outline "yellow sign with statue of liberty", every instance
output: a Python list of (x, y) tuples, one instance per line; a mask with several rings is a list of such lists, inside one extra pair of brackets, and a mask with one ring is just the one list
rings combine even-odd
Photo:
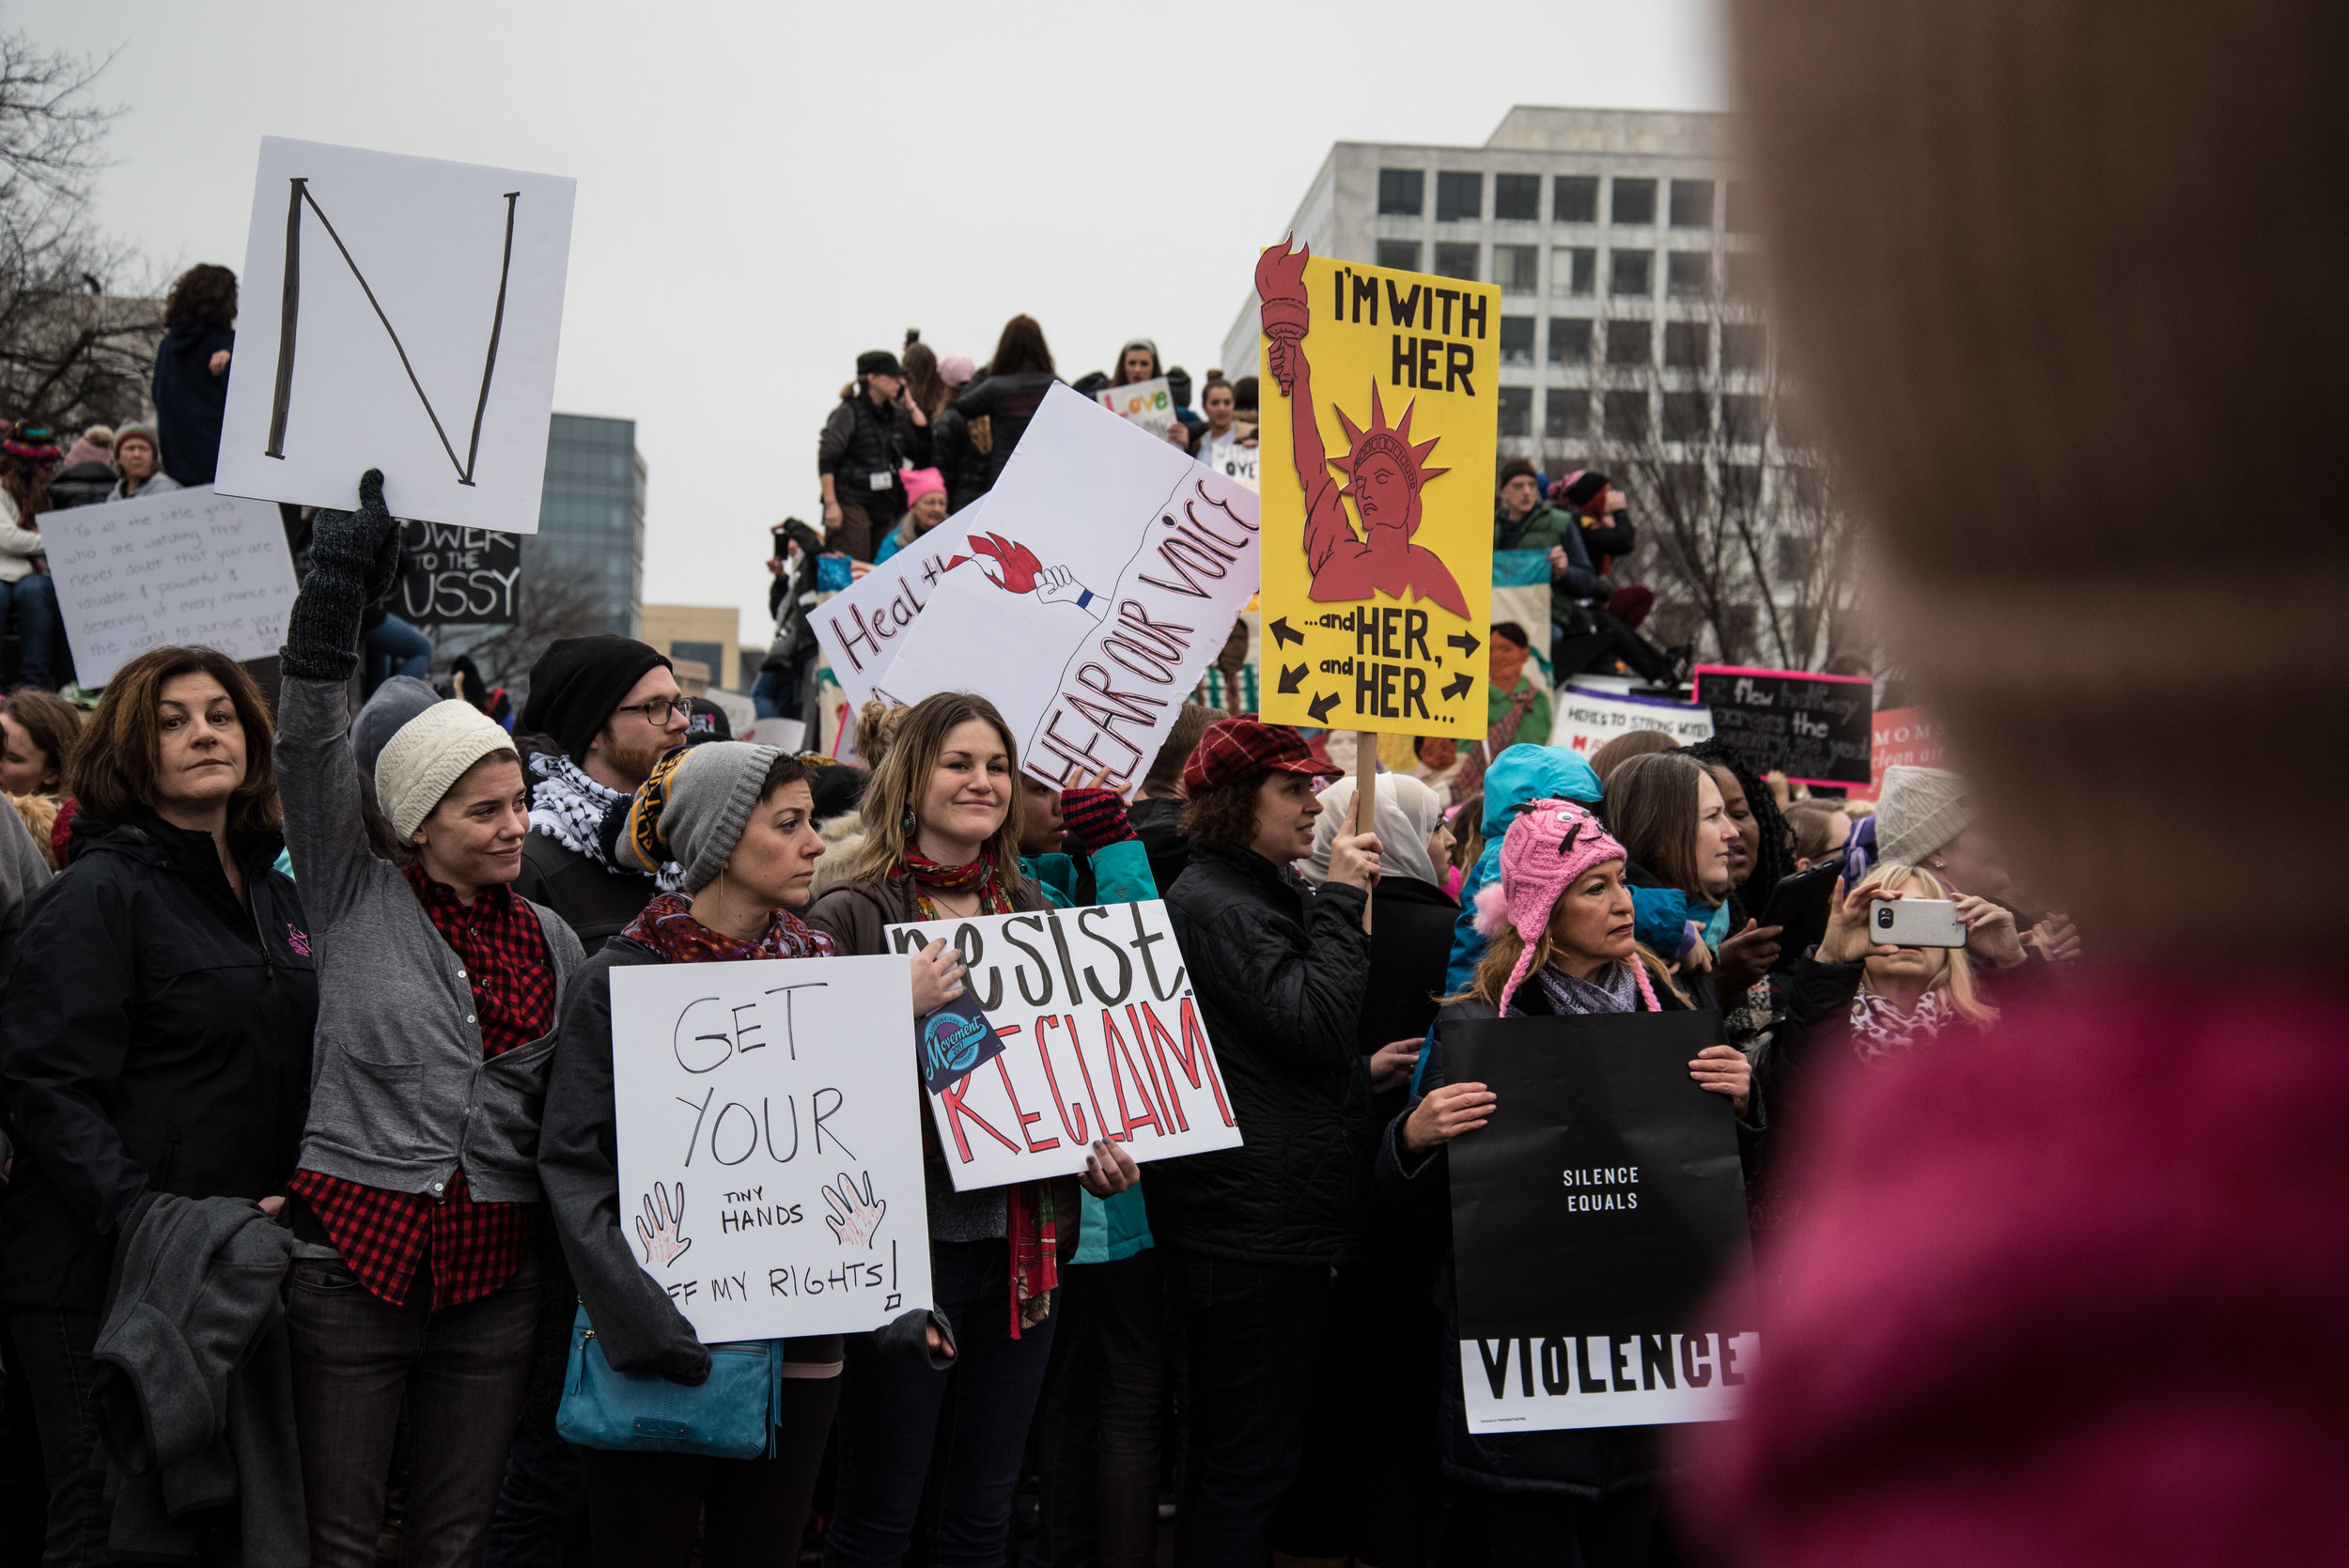
[(1333, 261), (1284, 243), (1263, 252), (1256, 270), (1262, 335), (1261, 412), (1262, 715), (1268, 722), (1472, 739), (1486, 736), (1500, 327), (1498, 289), (1471, 282)]

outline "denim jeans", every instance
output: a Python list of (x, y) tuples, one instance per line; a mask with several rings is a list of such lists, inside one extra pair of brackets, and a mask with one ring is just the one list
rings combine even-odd
[(1051, 1365), (1036, 1421), (1041, 1515), (1034, 1564), (1037, 1568), (1148, 1568), (1157, 1563), (1158, 1492), (1162, 1428), (1166, 1298), (1163, 1253), (1155, 1247), (1117, 1261), (1064, 1267)]
[(9, 1336), (29, 1387), (39, 1439), (47, 1501), (47, 1531), (42, 1561), (51, 1568), (86, 1568), (117, 1560), (106, 1545), (111, 1514), (102, 1498), (101, 1474), (90, 1467), (98, 1443), (95, 1415), (88, 1399), (93, 1373), (92, 1347), (100, 1327), (98, 1314), (52, 1311), (19, 1311), (9, 1314)]
[(1270, 1560), (1270, 1522), (1298, 1475), (1306, 1434), (1318, 1348), (1325, 1327), (1332, 1274), (1327, 1265), (1274, 1265), (1236, 1262), (1175, 1246), (1166, 1247), (1173, 1295), (1189, 1340), (1192, 1432), (1182, 1528), (1175, 1559), (1178, 1568), (1260, 1568)]
[(1017, 1340), (1010, 1338), (1007, 1242), (932, 1243), (933, 1295), (956, 1327), (958, 1356), (951, 1372), (933, 1371), (923, 1361), (876, 1351), (869, 1334), (847, 1338), (838, 1429), (838, 1479), (834, 1514), (826, 1540), (824, 1568), (897, 1568), (906, 1556), (927, 1489), (936, 1505), (927, 1560), (931, 1568), (1002, 1568), (1006, 1553), (1013, 1495), (1057, 1322), (1057, 1310)]
[(373, 1296), (340, 1259), (300, 1258), (293, 1267), (288, 1301), (304, 1487), (310, 1518), (312, 1568), (373, 1568), (402, 1405), (409, 1418), (411, 1465), (400, 1559), (404, 1568), (450, 1568), (476, 1562), (482, 1551), (530, 1367), (537, 1287), (535, 1258), (496, 1292), (457, 1307), (430, 1312), (429, 1259), (417, 1271), (405, 1304), (396, 1307)]
[(13, 624), (19, 640), (18, 684), (46, 691), (55, 691), (53, 652), (57, 620), (57, 604), (53, 578), (33, 571), (12, 583), (0, 584), (0, 633)]
[(403, 675), (424, 679), (428, 675), (434, 651), (432, 640), (417, 628), (397, 616), (387, 615), (381, 623), (362, 634), (364, 675), (363, 700), (392, 675)]

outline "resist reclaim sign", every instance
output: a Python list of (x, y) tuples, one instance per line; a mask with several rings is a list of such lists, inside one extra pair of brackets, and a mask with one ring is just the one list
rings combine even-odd
[[(1242, 1141), (1162, 903), (1153, 901), (892, 926), (891, 942), (904, 953), (943, 937), (955, 944), (970, 966), (969, 991), (1006, 1048), (929, 1096), (932, 1115), (958, 1192), (1081, 1172), (1096, 1139), (1126, 1143), (1132, 1158), (1144, 1161), (1239, 1146)], [(899, 1049), (914, 1048), (910, 1027)]]

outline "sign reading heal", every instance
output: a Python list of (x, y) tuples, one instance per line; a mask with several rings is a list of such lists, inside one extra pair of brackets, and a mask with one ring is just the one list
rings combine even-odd
[(1106, 774), (1112, 787), (1124, 788), (1146, 773), (1184, 702), (1221, 649), (1258, 583), (1256, 495), (1069, 389), (1056, 384), (1048, 393), (968, 535), (973, 568), (949, 571), (936, 585), (876, 688), (877, 694), (908, 705), (940, 691), (972, 691), (992, 701), (1012, 729), (1023, 770), (1059, 786)]
[(1728, 1418), (1758, 1350), (1743, 1180), (1732, 1104), (1692, 1082), (1686, 1063), (1719, 1037), (1717, 1014), (1688, 1012), (1533, 1017), (1443, 1023), (1440, 1033), (1449, 1079), (1489, 1085), (1500, 1107), (1487, 1125), (1448, 1145), (1462, 1381), (1470, 1430), (1482, 1433), (1671, 1423)]
[(1490, 481), (1497, 450), (1499, 291), (1475, 283), (1320, 259), (1284, 245), (1264, 251), (1255, 272), (1264, 338), (1261, 414), (1265, 651), (1263, 717), (1272, 722), (1476, 739), (1486, 735), (1492, 540)]
[(931, 1115), (958, 1192), (1081, 1172), (1097, 1139), (1121, 1142), (1138, 1162), (1239, 1146), (1242, 1137), (1162, 902), (1153, 901), (891, 926), (894, 949), (910, 952), (942, 937), (954, 943), (969, 965), (968, 992), (1004, 1048), (929, 1094)]
[(537, 532), (576, 182), (569, 179), (271, 137), (261, 144), (215, 482), (222, 493), (345, 509), (355, 507), (360, 474), (380, 468), (392, 515), (515, 534)]
[(1867, 784), (1871, 780), (1873, 682), (1868, 678), (1735, 666), (1695, 666), (1696, 699), (1710, 709), (1717, 737), (1735, 746), (1756, 772), (1782, 771), (1791, 782), (1828, 785)]
[(807, 615), (829, 665), (856, 710), (869, 700), (946, 572), (970, 561), (969, 538), (987, 507), (984, 495), (813, 608)]
[(910, 970), (902, 957), (879, 955), (615, 968), (610, 976), (622, 1229), (644, 1269), (665, 1289), (705, 1343), (863, 1331), (932, 1301), (916, 1082), (907, 1069), (906, 1042), (912, 1026)]
[(82, 685), (101, 687), (127, 661), (151, 646), (199, 643), (241, 660), (274, 656), (281, 645), (297, 584), (280, 515), (273, 505), (222, 494), (203, 486), (44, 513), (39, 519), (56, 597)]
[(521, 539), (513, 534), (403, 520), (400, 532), (402, 574), (396, 600), (400, 615), (412, 625), (509, 624), (516, 618), (521, 565)]

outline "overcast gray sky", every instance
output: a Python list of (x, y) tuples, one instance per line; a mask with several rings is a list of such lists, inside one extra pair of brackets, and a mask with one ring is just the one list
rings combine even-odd
[(100, 92), (124, 107), (101, 188), (101, 219), (165, 271), (201, 259), (241, 268), (258, 138), (274, 134), (573, 176), (579, 184), (555, 407), (633, 418), (649, 470), (646, 600), (741, 606), (745, 641), (764, 642), (765, 525), (786, 514), (816, 518), (816, 434), (860, 349), (896, 346), (910, 325), (939, 349), (985, 357), (1008, 315), (1036, 315), (1066, 376), (1105, 367), (1124, 338), (1144, 334), (1197, 378), (1214, 362), (1263, 245), (1277, 240), (1333, 140), (1482, 144), (1513, 103), (1718, 109), (1726, 98), (1711, 0), (1492, 0), (1488, 3), (1148, 6), (1102, 4), (468, 4), (107, 0), (80, 6), (10, 7), (8, 21), (52, 45), (118, 55)]

